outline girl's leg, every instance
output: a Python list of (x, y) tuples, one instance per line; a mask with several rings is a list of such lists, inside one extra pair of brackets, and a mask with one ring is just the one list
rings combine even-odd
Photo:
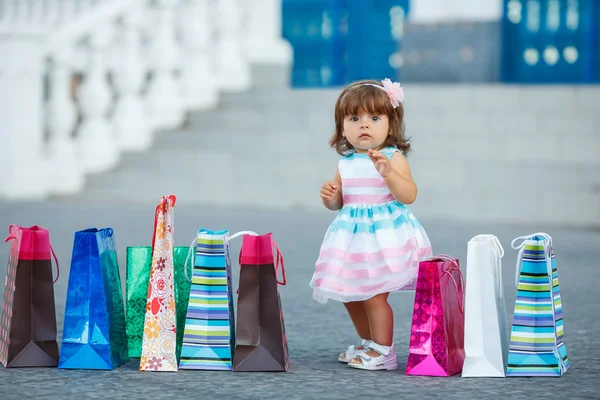
[(358, 334), (361, 339), (371, 340), (371, 334), (369, 321), (364, 302), (349, 302), (344, 304)]
[[(361, 339), (365, 339), (370, 340), (371, 336), (368, 317), (365, 309), (364, 302), (349, 302), (344, 304), (358, 334)], [(362, 350), (364, 346), (360, 345), (355, 348), (358, 350)], [(340, 354), (340, 358), (345, 359), (345, 352)]]
[[(388, 293), (383, 293), (364, 301), (365, 310), (368, 317), (371, 335), (371, 339), (376, 343), (383, 346), (391, 346), (393, 342), (393, 313), (391, 308), (387, 301)], [(374, 357), (380, 355), (372, 350), (371, 349), (367, 354)], [(351, 361), (351, 363), (361, 363), (361, 360), (356, 358)]]

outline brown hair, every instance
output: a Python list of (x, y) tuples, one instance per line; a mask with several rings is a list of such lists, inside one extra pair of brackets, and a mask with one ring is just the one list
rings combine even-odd
[(403, 105), (401, 104), (394, 109), (386, 92), (380, 89), (367, 84), (374, 84), (382, 87), (381, 82), (373, 80), (363, 80), (351, 84), (344, 89), (338, 98), (335, 107), (335, 131), (329, 142), (330, 146), (335, 149), (338, 154), (343, 155), (354, 149), (353, 147), (342, 134), (343, 130), (344, 118), (350, 115), (358, 115), (361, 111), (374, 115), (387, 115), (389, 122), (389, 133), (383, 146), (395, 146), (406, 156), (410, 150), (411, 146), (409, 142), (411, 138), (406, 138), (404, 134), (404, 123), (403, 119), (404, 113)]

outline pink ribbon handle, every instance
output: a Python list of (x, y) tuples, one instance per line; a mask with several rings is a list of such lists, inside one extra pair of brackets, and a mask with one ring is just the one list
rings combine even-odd
[[(3, 242), (7, 242), (13, 239), (15, 239), (15, 234), (17, 230), (18, 226), (14, 224), (10, 224), (8, 228), (9, 236), (3, 240), (5, 241)], [(55, 261), (57, 270), (57, 275), (55, 279), (53, 280), (53, 284), (57, 282), (59, 278), (60, 274), (59, 262), (52, 246), (50, 245), (51, 252)]]
[(56, 255), (51, 245), (50, 244), (50, 248), (56, 264), (57, 274), (56, 278), (54, 279), (53, 284), (57, 282), (59, 278), (60, 274), (59, 263)]
[(13, 224), (10, 224), (8, 227), (9, 236), (4, 239), (4, 242), (7, 242), (15, 238), (15, 233), (17, 229), (17, 225)]
[(441, 254), (430, 258), (425, 261), (432, 261), (437, 258), (451, 263), (453, 266), (445, 269), (444, 274), (448, 274), (452, 280), (454, 284), (456, 291), (457, 300), (461, 314), (464, 314), (464, 299), (461, 298), (458, 284), (450, 272), (457, 270), (459, 274), (461, 283), (461, 288), (463, 291), (465, 286), (464, 281), (464, 277), (455, 258), (445, 254)]
[[(277, 283), (281, 285), (285, 286), (287, 281), (286, 278), (284, 260), (283, 256), (276, 242), (274, 241), (273, 240), (273, 245), (277, 253), (276, 260), (275, 270)], [(283, 281), (279, 281), (278, 277), (279, 265), (280, 263), (281, 265), (282, 275)]]

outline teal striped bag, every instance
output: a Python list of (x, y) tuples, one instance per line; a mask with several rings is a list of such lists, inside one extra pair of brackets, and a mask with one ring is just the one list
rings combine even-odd
[(253, 232), (243, 231), (230, 236), (228, 230), (215, 231), (204, 229), (199, 229), (197, 236), (191, 244), (188, 256), (195, 250), (191, 281), (186, 268), (186, 277), (191, 284), (191, 289), (188, 306), (179, 368), (184, 369), (213, 370), (232, 370), (233, 350), (235, 346), (235, 333), (229, 240), (247, 233), (257, 234)]
[[(517, 259), (516, 283), (517, 291), (510, 341), (507, 376), (519, 377), (550, 376), (558, 377), (563, 375), (570, 366), (566, 348), (563, 342), (563, 316), (559, 282), (551, 237), (545, 233), (538, 233), (516, 238), (512, 243), (513, 249), (520, 249)], [(514, 245), (521, 240), (521, 245)]]

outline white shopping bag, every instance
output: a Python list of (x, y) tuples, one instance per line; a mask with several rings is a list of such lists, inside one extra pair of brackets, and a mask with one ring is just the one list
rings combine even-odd
[(509, 347), (509, 338), (502, 280), (501, 260), (504, 255), (504, 251), (497, 237), (493, 235), (477, 235), (468, 242), (468, 247), (466, 271), (465, 314), (465, 332), (464, 344), (466, 357), (463, 366), (462, 377), (505, 377)]

